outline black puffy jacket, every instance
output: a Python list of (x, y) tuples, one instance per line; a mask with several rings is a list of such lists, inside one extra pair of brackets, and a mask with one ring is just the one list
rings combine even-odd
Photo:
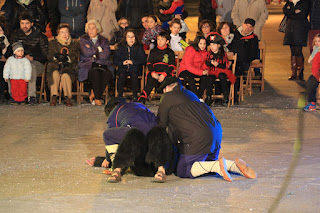
[(12, 30), (18, 29), (20, 27), (19, 22), (20, 22), (19, 18), (20, 14), (25, 12), (29, 14), (33, 17), (34, 21), (34, 25), (38, 27), (42, 32), (45, 32), (47, 16), (44, 8), (41, 4), (39, 0), (31, 0), (31, 2), (27, 5), (22, 4), (18, 2), (18, 0), (14, 3), (13, 11)]
[(23, 44), (25, 55), (29, 55), (28, 54), (34, 58), (34, 60), (44, 63), (47, 61), (48, 47), (48, 42), (47, 38), (38, 28), (34, 27), (33, 26), (31, 34), (27, 35), (20, 28), (14, 31), (9, 39), (10, 44), (12, 44), (15, 42), (20, 42)]
[(118, 8), (119, 10), (117, 14), (118, 14), (118, 19), (122, 17), (127, 17), (129, 21), (130, 19), (130, 26), (135, 29), (142, 28), (141, 19), (144, 15), (152, 15), (153, 13), (153, 4), (152, 0), (121, 0)]

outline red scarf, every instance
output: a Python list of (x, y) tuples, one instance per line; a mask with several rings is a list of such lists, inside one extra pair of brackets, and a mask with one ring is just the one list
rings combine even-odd
[(215, 9), (219, 8), (218, 7), (216, 0), (211, 0), (212, 4), (212, 8)]

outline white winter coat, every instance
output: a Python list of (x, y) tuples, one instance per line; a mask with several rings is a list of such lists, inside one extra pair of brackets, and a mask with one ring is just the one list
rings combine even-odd
[(3, 72), (3, 78), (5, 79), (24, 80), (30, 80), (31, 78), (32, 69), (30, 61), (26, 58), (18, 59), (13, 56), (12, 56), (8, 58), (5, 64)]

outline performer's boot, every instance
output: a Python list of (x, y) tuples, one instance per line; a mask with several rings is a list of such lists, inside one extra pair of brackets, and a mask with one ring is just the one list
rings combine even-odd
[(291, 56), (291, 69), (292, 73), (291, 78), (290, 76), (288, 80), (296, 80), (297, 78), (297, 68), (296, 70), (297, 66), (296, 61), (296, 56)]
[(195, 177), (212, 172), (218, 173), (221, 176), (227, 181), (232, 182), (233, 180), (227, 170), (227, 166), (226, 161), (222, 156), (218, 161), (201, 161), (194, 162), (191, 168), (191, 174)]
[(239, 158), (234, 161), (226, 160), (227, 169), (228, 171), (240, 174), (248, 178), (256, 178), (256, 174), (253, 168), (249, 166), (246, 162)]
[(296, 64), (297, 76), (297, 80), (299, 80), (303, 81), (304, 79), (304, 73), (303, 75), (304, 69), (304, 57), (296, 57)]

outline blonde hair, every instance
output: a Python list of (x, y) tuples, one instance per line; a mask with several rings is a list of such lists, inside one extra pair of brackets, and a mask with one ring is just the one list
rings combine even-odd
[(315, 42), (317, 37), (320, 41), (320, 34), (316, 34), (318, 35), (315, 35), (314, 40), (313, 38), (312, 46), (315, 46)]
[(130, 22), (128, 18), (124, 17), (123, 17), (119, 19), (117, 23), (119, 27), (122, 20), (127, 20), (129, 26), (130, 24)]
[(97, 32), (98, 34), (102, 32), (102, 30), (101, 26), (99, 22), (93, 19), (89, 20), (85, 25), (85, 32), (88, 33), (88, 29), (90, 24), (94, 24), (96, 26), (97, 30)]

